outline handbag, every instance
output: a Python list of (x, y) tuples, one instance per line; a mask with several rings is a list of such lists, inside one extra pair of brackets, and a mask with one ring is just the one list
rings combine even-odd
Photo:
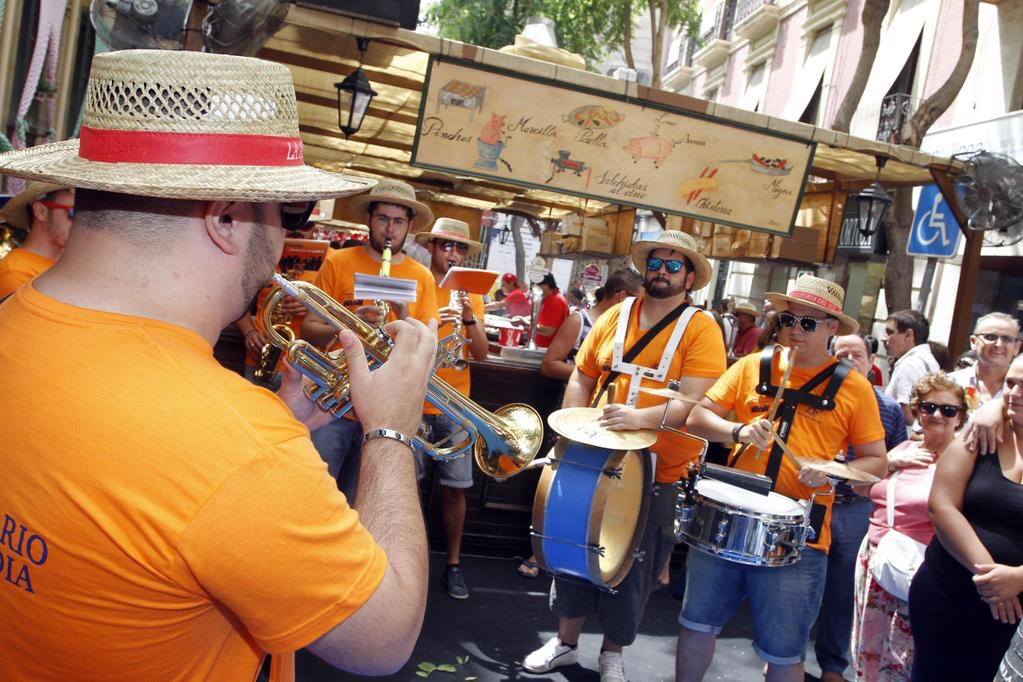
[(896, 481), (899, 473), (897, 470), (889, 479), (886, 494), (888, 531), (877, 544), (869, 563), (869, 569), (874, 579), (885, 591), (903, 601), (908, 601), (909, 589), (913, 578), (924, 558), (925, 545), (894, 529), (894, 513)]

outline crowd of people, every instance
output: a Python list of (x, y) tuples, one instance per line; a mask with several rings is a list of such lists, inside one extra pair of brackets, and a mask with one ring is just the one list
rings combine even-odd
[[(459, 557), (473, 464), (465, 427), (424, 399), (433, 373), (467, 397), (472, 375), (460, 362), (435, 370), (438, 339), (461, 334), (460, 360), (488, 358), (485, 311), (532, 317), (531, 305), (514, 274), (501, 277), (501, 301), (457, 295), (439, 285), (451, 269), (471, 262), (482, 249), (465, 222), (435, 216), (407, 183), (330, 174), (294, 161), (301, 144), (289, 70), (257, 59), (187, 52), (158, 53), (141, 50), (96, 55), (80, 140), (0, 155), (0, 172), (31, 181), (4, 214), (27, 233), (23, 246), (0, 261), (0, 372), (5, 376), (0, 606), (10, 625), (0, 630), (0, 679), (43, 679), (254, 679), (269, 653), (274, 681), (293, 677), (293, 651), (305, 647), (340, 668), (362, 674), (392, 673), (407, 661), (423, 624), (428, 577), (427, 544), (416, 479), (438, 467), (447, 562), (439, 579), (452, 599), (470, 598)], [(727, 465), (805, 507), (807, 539), (796, 561), (777, 566), (738, 562), (707, 551), (689, 551), (682, 571), (675, 678), (702, 680), (714, 657), (716, 638), (745, 601), (753, 614), (753, 644), (770, 680), (800, 680), (813, 625), (823, 681), (839, 681), (849, 666), (861, 680), (991, 680), (1023, 614), (1023, 361), (1019, 320), (998, 311), (979, 317), (970, 338), (973, 362), (951, 372), (931, 344), (928, 319), (912, 309), (889, 314), (881, 341), (892, 366), (887, 382), (878, 377), (878, 345), (845, 310), (842, 286), (805, 274), (785, 292), (768, 292), (761, 310), (750, 302), (733, 307), (729, 328), (692, 298), (711, 281), (711, 265), (688, 233), (670, 230), (631, 246), (631, 267), (610, 274), (588, 308), (581, 292), (562, 294), (553, 276), (544, 277), (535, 324), (535, 345), (548, 349), (539, 371), (565, 382), (563, 408), (598, 407), (597, 427), (609, 432), (652, 430), (653, 486), (635, 561), (613, 591), (556, 574), (549, 593), (557, 634), (521, 659), (525, 672), (539, 674), (579, 662), (578, 641), (587, 617), (596, 617), (603, 639), (597, 664), (602, 682), (626, 681), (626, 655), (676, 545), (677, 485), (706, 451), (699, 439), (728, 446)], [(293, 334), (347, 362), (346, 414), (336, 416), (308, 399), (304, 376), (285, 361), (273, 393), (221, 367), (212, 352), (222, 329), (236, 323), (253, 349), (265, 347), (265, 329), (250, 308), (277, 266), (285, 236), (304, 230), (317, 198), (343, 197), (366, 218), (368, 241), (329, 252), (311, 282), (392, 343), (387, 361), (371, 372), (359, 337), (287, 302)], [(406, 279), (416, 291), (412, 303), (361, 300), (355, 292), (359, 273)], [(430, 254), (427, 267), (402, 250), (410, 237)], [(839, 484), (819, 465), (837, 458), (848, 473)], [(166, 91), (139, 117), (134, 95)], [(441, 457), (428, 457), (428, 441), (460, 445)], [(538, 573), (535, 556), (518, 567), (526, 578)], [(208, 99), (232, 104), (226, 109), (193, 106)]]

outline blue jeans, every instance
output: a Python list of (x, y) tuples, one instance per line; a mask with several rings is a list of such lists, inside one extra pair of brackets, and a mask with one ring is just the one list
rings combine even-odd
[(873, 504), (868, 498), (856, 497), (837, 501), (833, 507), (831, 523), (831, 542), (827, 564), (827, 576), (822, 604), (818, 620), (818, 629), (815, 644), (815, 653), (822, 672), (843, 673), (847, 666), (854, 604), (854, 576), (858, 550), (867, 531)]
[(346, 496), (350, 505), (354, 505), (357, 490), (360, 465), (361, 447), (363, 431), (360, 422), (342, 417), (312, 432), (311, 439), (322, 459), (327, 463), (329, 474), (337, 480), (338, 487)]
[(680, 624), (690, 630), (718, 635), (745, 598), (749, 599), (754, 628), (753, 648), (761, 658), (775, 665), (793, 665), (804, 661), (811, 627), (819, 611), (827, 570), (827, 555), (820, 550), (804, 548), (798, 563), (782, 567), (747, 566), (711, 555), (703, 551), (690, 551), (687, 560), (685, 593), (679, 619)]
[[(470, 446), (457, 455), (445, 461), (437, 461), (432, 459), (419, 448), (415, 448), (416, 470), (418, 480), (424, 478), (427, 468), (431, 465), (437, 466), (440, 476), (440, 484), (449, 487), (466, 489), (472, 487), (473, 455), (473, 447)], [(422, 418), (431, 428), (430, 441), (439, 442), (447, 437), (452, 436), (441, 448), (462, 442), (466, 435), (465, 431), (443, 414), (427, 414)]]

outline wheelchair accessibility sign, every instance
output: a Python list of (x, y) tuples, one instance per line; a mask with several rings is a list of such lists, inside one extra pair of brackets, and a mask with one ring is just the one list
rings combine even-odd
[(933, 184), (922, 187), (913, 224), (907, 245), (907, 254), (913, 256), (943, 258), (953, 258), (957, 253), (961, 232), (960, 227), (937, 185)]

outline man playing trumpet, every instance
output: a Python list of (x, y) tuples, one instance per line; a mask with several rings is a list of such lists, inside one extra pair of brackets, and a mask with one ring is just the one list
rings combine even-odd
[[(480, 362), (488, 357), (488, 343), (483, 326), (484, 304), (482, 296), (465, 292), (454, 292), (439, 285), (452, 266), (461, 266), (466, 259), (475, 258), (483, 248), (480, 243), (469, 238), (469, 227), (465, 222), (448, 218), (439, 218), (430, 232), (419, 232), (414, 239), (428, 248), (431, 258), (430, 270), (436, 282), (436, 299), (447, 303), (440, 310), (440, 338), (447, 338), (459, 325), (466, 344), (459, 350), (458, 359), (470, 357)], [(470, 448), (449, 459), (438, 462), (442, 495), (443, 518), (447, 547), (447, 564), (441, 581), (450, 597), (465, 600), (469, 595), (460, 566), (460, 547), (466, 511), (465, 491), (472, 486), (473, 455)], [(431, 428), (430, 440), (436, 442), (450, 437), (448, 444), (459, 443), (466, 433), (432, 405), (426, 404), (424, 420)], [(437, 370), (436, 375), (468, 398), (470, 391), (470, 367), (459, 368), (447, 367)], [(422, 451), (416, 449), (417, 473), (422, 478), (429, 459)]]
[[(429, 270), (402, 252), (402, 248), (413, 227), (425, 228), (433, 223), (433, 214), (428, 206), (416, 200), (414, 189), (405, 182), (384, 179), (368, 193), (353, 197), (348, 203), (354, 210), (365, 209), (370, 238), (364, 245), (330, 252), (318, 273), (314, 284), (371, 325), (379, 325), (395, 319), (413, 318), (425, 323), (438, 317), (438, 311), (435, 282)], [(359, 473), (358, 460), (363, 429), (355, 415), (337, 420), (312, 433), (312, 440), (332, 475), (336, 477), (340, 487), (351, 500), (355, 498)], [(416, 281), (416, 301), (408, 304), (389, 303), (386, 318), (378, 302), (355, 299), (355, 274), (381, 275), (384, 256), (389, 250), (391, 254), (389, 276)], [(301, 337), (322, 348), (332, 342), (335, 333), (332, 327), (312, 315), (307, 315), (302, 325)]]

